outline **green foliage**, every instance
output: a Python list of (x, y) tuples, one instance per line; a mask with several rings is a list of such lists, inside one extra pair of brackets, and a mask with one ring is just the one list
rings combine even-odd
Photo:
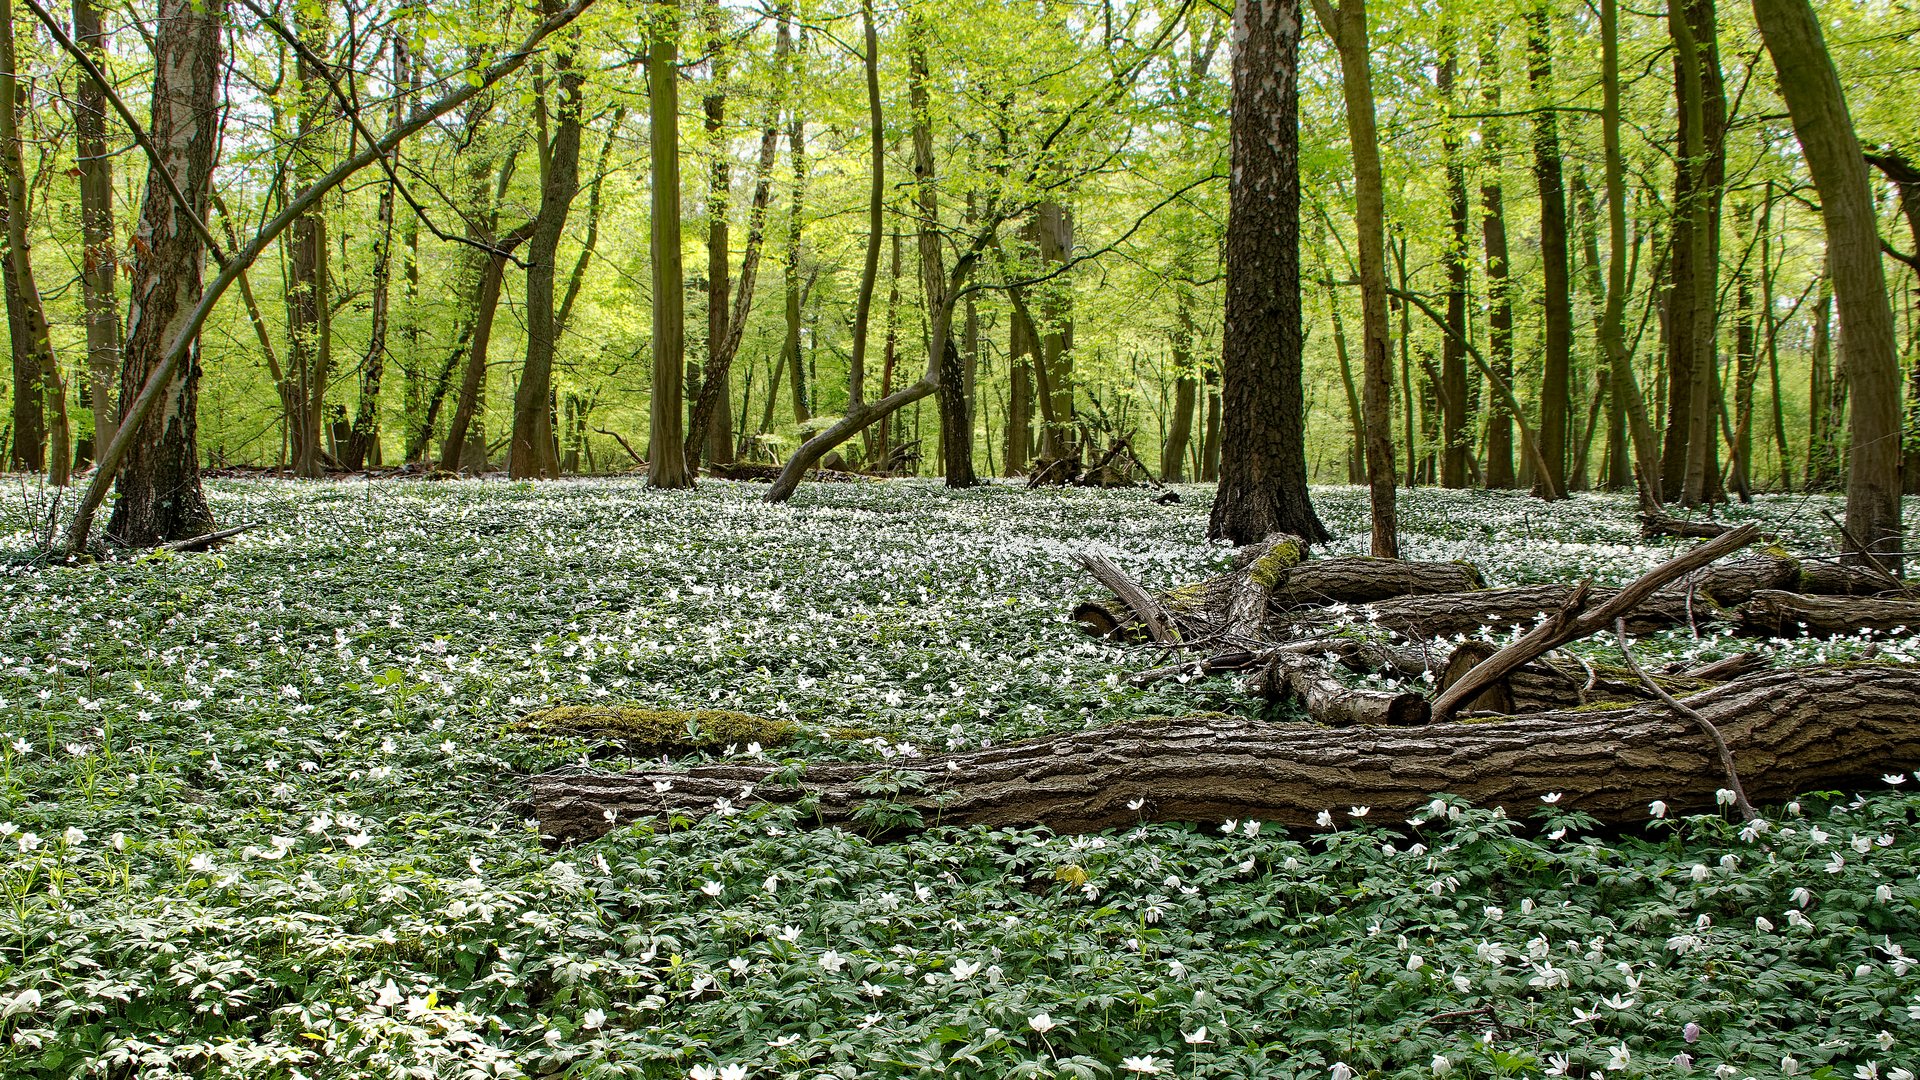
[[(1691, 1053), (1694, 1073), (1827, 1076), (1915, 1067), (1920, 811), (1912, 780), (1859, 798), (1809, 795), (1756, 830), (1710, 816), (1608, 832), (1548, 804), (1524, 822), (1443, 799), (1408, 823), (1331, 805), (1328, 828), (1291, 833), (1247, 822), (1149, 826), (1072, 839), (1033, 829), (961, 829), (904, 816), (904, 757), (1136, 717), (1245, 706), (1226, 678), (1134, 690), (1119, 676), (1158, 661), (1082, 636), (1065, 618), (1075, 550), (1098, 544), (1149, 589), (1211, 575), (1226, 561), (1202, 536), (1206, 493), (1165, 508), (1135, 492), (942, 490), (913, 482), (809, 487), (798, 507), (764, 507), (753, 484), (662, 494), (633, 483), (312, 485), (219, 480), (211, 489), (221, 519), (270, 522), (218, 554), (0, 571), (0, 1076), (24, 1077), (702, 1076), (735, 1066), (751, 1077), (1125, 1077), (1129, 1063), (1179, 1076), (1328, 1078), (1337, 1061), (1366, 1076), (1504, 1076), (1679, 1076), (1671, 1057)], [(526, 776), (607, 749), (603, 736), (502, 736), (502, 725), (557, 701), (597, 709), (606, 700), (663, 712), (723, 709), (793, 726), (780, 783), (803, 781), (805, 760), (875, 760), (859, 829), (811, 829), (804, 808), (632, 824), (579, 848), (550, 850), (516, 808)], [(1674, 548), (1637, 541), (1631, 501), (1584, 496), (1563, 507), (1499, 496), (1417, 492), (1406, 499), (1410, 556), (1475, 559), (1493, 585), (1584, 572), (1617, 583)], [(1336, 555), (1364, 547), (1364, 493), (1317, 491)], [(1646, 664), (1739, 649), (1710, 629), (1640, 642)], [(1801, 500), (1752, 509), (1799, 551), (1813, 534)], [(1788, 656), (1856, 656), (1864, 641), (1778, 643)]]

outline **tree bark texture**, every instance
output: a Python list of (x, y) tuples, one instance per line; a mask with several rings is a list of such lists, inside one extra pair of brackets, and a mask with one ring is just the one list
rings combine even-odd
[[(93, 444), (97, 451), (111, 441), (117, 426), (117, 380), (120, 372), (121, 330), (117, 286), (117, 254), (113, 207), (112, 166), (106, 143), (106, 102), (103, 88), (88, 77), (79, 77), (75, 94), (76, 166), (79, 173), (83, 249), (82, 278), (88, 354), (87, 375), (94, 426)], [(91, 0), (73, 0), (74, 37), (77, 44), (92, 55), (97, 65), (103, 58), (105, 40), (98, 11)]]
[[(1217, 715), (1142, 721), (915, 760), (906, 770), (924, 782), (924, 793), (884, 796), (916, 807), (926, 824), (1048, 827), (1060, 833), (1083, 833), (1160, 821), (1204, 822), (1251, 818), (1297, 828), (1312, 828), (1321, 812), (1365, 805), (1383, 818), (1405, 818), (1441, 792), (1524, 817), (1547, 793), (1560, 792), (1559, 809), (1589, 813), (1604, 823), (1630, 825), (1647, 821), (1649, 802), (1662, 799), (1676, 813), (1712, 810), (1722, 780), (1715, 750), (1694, 725), (1658, 702), (1410, 728), (1273, 724)], [(1859, 788), (1920, 761), (1920, 669), (1893, 666), (1851, 665), (1772, 672), (1730, 682), (1684, 699), (1719, 727), (1736, 756), (1746, 791), (1756, 801), (1780, 801), (1811, 790)], [(589, 840), (621, 825), (673, 813), (710, 814), (723, 799), (737, 811), (759, 802), (790, 803), (805, 795), (817, 799), (814, 822), (846, 825), (866, 799), (856, 786), (877, 768), (860, 762), (807, 765), (797, 787), (773, 783), (777, 765), (712, 764), (680, 772), (605, 774), (562, 772), (533, 777), (531, 801), (543, 834), (562, 841)]]
[(1549, 475), (1533, 478), (1536, 493), (1548, 498), (1564, 497), (1570, 412), (1572, 314), (1566, 204), (1557, 115), (1552, 106), (1553, 83), (1551, 17), (1549, 8), (1537, 5), (1527, 12), (1529, 82), (1541, 105), (1534, 115), (1534, 171), (1540, 206), (1540, 237), (1543, 272), (1543, 351), (1538, 430), (1539, 454)]
[[(1482, 107), (1489, 117), (1482, 121), (1482, 148), (1484, 163), (1480, 188), (1482, 230), (1488, 310), (1487, 320), (1490, 363), (1500, 377), (1512, 385), (1513, 309), (1509, 279), (1509, 256), (1501, 173), (1504, 163), (1503, 129), (1498, 115), (1501, 109), (1498, 25), (1488, 29), (1480, 44), (1479, 69), (1482, 76)], [(1497, 394), (1488, 404), (1487, 417), (1485, 484), (1488, 488), (1511, 488), (1515, 485), (1512, 420), (1503, 400)]]
[(31, 258), (28, 187), (18, 127), (20, 105), (25, 92), (16, 79), (17, 64), (11, 0), (0, 0), (0, 167), (4, 172), (7, 257), (5, 268), (12, 278), (6, 300), (19, 311), (8, 323), (13, 333), (16, 379), (25, 374), (36, 388), (33, 394), (44, 418), (45, 462), (48, 483), (64, 488), (70, 480), (72, 441), (66, 402), (65, 382), (53, 349), (51, 334)]
[(1897, 572), (1901, 547), (1901, 482), (1900, 377), (1891, 304), (1882, 263), (1874, 199), (1845, 96), (1826, 47), (1820, 23), (1807, 0), (1754, 0), (1753, 9), (1819, 196), (1827, 237), (1828, 261), (1843, 332), (1842, 351), (1853, 398), (1846, 519), (1849, 530)]
[[(552, 423), (553, 362), (556, 348), (555, 295), (558, 250), (573, 200), (579, 189), (579, 160), (582, 138), (582, 93), (586, 73), (576, 65), (571, 46), (562, 44), (548, 56), (555, 97), (553, 138), (542, 157), (540, 206), (528, 244), (525, 305), (527, 338), (524, 362), (515, 395), (508, 453), (508, 473), (514, 479), (558, 478), (559, 464)], [(542, 14), (550, 16), (558, 7), (556, 0), (542, 0)], [(676, 263), (678, 215), (674, 219)], [(677, 112), (669, 114), (669, 123), (677, 125)], [(683, 305), (684, 298), (677, 289), (674, 298)]]
[(1220, 486), (1210, 515), (1209, 536), (1240, 544), (1256, 543), (1271, 533), (1286, 532), (1321, 541), (1329, 535), (1315, 513), (1307, 491), (1299, 269), (1299, 187), (1296, 68), (1301, 22), (1298, 0), (1237, 0), (1234, 15), (1230, 149), (1232, 171), (1226, 239), (1225, 325), (1221, 352), (1222, 416), (1218, 441)]
[[(151, 375), (186, 330), (201, 299), (203, 244), (189, 213), (205, 220), (217, 132), (223, 5), (219, 0), (163, 0), (157, 25), (150, 134), (163, 164), (191, 206), (183, 210), (173, 202), (162, 179), (149, 173), (129, 280), (131, 296), (120, 384), (120, 414), (123, 418)], [(199, 356), (196, 342), (178, 366), (159, 403), (136, 430), (116, 478), (116, 499), (107, 533), (123, 544), (145, 546), (212, 533), (214, 522), (201, 488), (196, 439)]]
[(667, 0), (650, 13), (648, 71), (650, 114), (652, 311), (652, 351), (653, 367), (647, 483), (654, 488), (686, 488), (693, 484), (684, 447), (684, 283), (681, 246), (677, 68), (679, 21), (678, 0)]

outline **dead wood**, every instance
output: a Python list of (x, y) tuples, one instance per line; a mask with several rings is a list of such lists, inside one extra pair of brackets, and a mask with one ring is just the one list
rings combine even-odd
[(1797, 581), (1791, 584), (1790, 590), (1805, 594), (1854, 596), (1869, 596), (1888, 590), (1884, 575), (1867, 566), (1839, 564), (1835, 562), (1808, 560), (1802, 563)]
[(1450, 719), (1462, 703), (1478, 696), (1479, 691), (1519, 667), (1568, 642), (1581, 639), (1618, 624), (1624, 629), (1626, 617), (1668, 584), (1752, 542), (1760, 535), (1756, 526), (1749, 524), (1717, 537), (1655, 567), (1606, 599), (1594, 598), (1584, 584), (1577, 587), (1564, 605), (1520, 638), (1465, 673), (1433, 703), (1433, 716), (1438, 722)]
[[(1486, 627), (1532, 626), (1537, 620), (1565, 607), (1579, 587), (1564, 585), (1539, 585), (1469, 592), (1399, 597), (1356, 607), (1339, 618), (1363, 624), (1374, 624), (1409, 638), (1420, 639), (1475, 633)], [(1638, 633), (1695, 620), (1703, 623), (1723, 615), (1711, 600), (1701, 595), (1690, 605), (1686, 594), (1670, 591), (1653, 594), (1629, 615), (1629, 625)], [(1293, 627), (1302, 628), (1326, 624), (1335, 617), (1319, 610), (1303, 609), (1287, 613)], [(1590, 599), (1602, 603), (1617, 594), (1617, 589), (1590, 589)]]
[(1740, 611), (1742, 631), (1768, 636), (1840, 636), (1861, 633), (1920, 632), (1920, 600), (1848, 596), (1844, 597), (1817, 596), (1771, 590), (1758, 592)]
[(1151, 639), (1157, 644), (1171, 644), (1178, 640), (1170, 628), (1166, 610), (1105, 556), (1085, 551), (1074, 556), (1082, 567), (1121, 601), (1133, 615), (1143, 623)]
[(1685, 520), (1661, 514), (1642, 514), (1640, 520), (1641, 537), (1649, 539), (1664, 536), (1687, 538), (1712, 539), (1731, 531), (1734, 526), (1721, 522), (1709, 520)]
[(1348, 686), (1339, 676), (1332, 665), (1323, 660), (1276, 650), (1268, 656), (1265, 666), (1247, 682), (1249, 691), (1272, 700), (1294, 700), (1316, 721), (1332, 727), (1365, 726), (1410, 726), (1428, 723), (1430, 707), (1424, 695), (1416, 692), (1375, 690)]
[(1464, 592), (1483, 589), (1486, 585), (1478, 569), (1465, 562), (1422, 562), (1360, 557), (1343, 557), (1309, 561), (1292, 568), (1274, 590), (1273, 604), (1277, 609), (1337, 603), (1367, 603), (1396, 597)]
[(1754, 554), (1726, 560), (1697, 570), (1676, 582), (1672, 589), (1706, 596), (1722, 607), (1732, 607), (1744, 603), (1760, 590), (1791, 589), (1801, 573), (1801, 563), (1783, 552)]
[(1712, 745), (1733, 798), (1733, 804), (1744, 820), (1752, 821), (1759, 816), (1745, 794), (1734, 757), (1722, 733), (1712, 719), (1677, 699), (1650, 677), (1638, 664), (1632, 655), (1624, 619), (1616, 619), (1615, 626), (1617, 644), (1626, 664), (1649, 690), (1653, 693), (1673, 712), (1694, 722)]
[(231, 538), (259, 527), (259, 523), (249, 523), (185, 539), (159, 544), (156, 549), (179, 553), (197, 552), (209, 549)]
[(1680, 671), (1680, 677), (1707, 682), (1724, 681), (1744, 676), (1763, 669), (1767, 666), (1766, 654), (1756, 651), (1746, 651), (1723, 659)]
[[(1547, 793), (1561, 792), (1560, 809), (1585, 812), (1608, 824), (1646, 821), (1649, 801), (1661, 799), (1678, 812), (1712, 809), (1721, 780), (1714, 749), (1691, 722), (1678, 718), (1662, 703), (1550, 712), (1499, 720), (1405, 728), (1276, 725), (1216, 714), (1156, 722), (1140, 721), (888, 765), (891, 773), (917, 779), (925, 791), (887, 796), (916, 808), (927, 824), (1046, 825), (1061, 833), (1092, 832), (1147, 821), (1209, 821), (1251, 818), (1309, 828), (1322, 811), (1364, 805), (1384, 819), (1416, 814), (1433, 793), (1448, 793), (1519, 816), (1531, 813)], [(1723, 684), (1684, 699), (1718, 727), (1739, 759), (1748, 796), (1760, 802), (1784, 800), (1808, 791), (1862, 788), (1920, 761), (1920, 667), (1855, 665), (1772, 671)], [(770, 783), (779, 765), (719, 763), (682, 772), (554, 773), (533, 778), (531, 802), (544, 834), (566, 841), (591, 839), (614, 826), (674, 813), (701, 814), (808, 798), (811, 822), (846, 824), (868, 798), (856, 785), (882, 767), (871, 763), (808, 764), (797, 787)]]

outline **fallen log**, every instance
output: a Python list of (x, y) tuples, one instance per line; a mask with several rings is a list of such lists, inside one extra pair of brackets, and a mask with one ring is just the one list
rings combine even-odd
[(1270, 654), (1263, 669), (1247, 682), (1249, 691), (1272, 700), (1294, 699), (1316, 722), (1332, 727), (1367, 726), (1410, 726), (1427, 724), (1431, 708), (1424, 694), (1407, 691), (1388, 691), (1350, 687), (1328, 664), (1317, 658), (1277, 650)]
[(1802, 563), (1796, 583), (1792, 583), (1790, 590), (1804, 594), (1859, 596), (1868, 596), (1887, 591), (1888, 587), (1884, 575), (1870, 567), (1809, 560)]
[(1734, 526), (1721, 522), (1709, 520), (1685, 520), (1662, 514), (1643, 514), (1639, 517), (1642, 538), (1650, 539), (1662, 536), (1670, 536), (1683, 538), (1712, 539), (1731, 531)]
[[(1357, 607), (1348, 613), (1362, 622), (1373, 623), (1411, 638), (1421, 639), (1476, 632), (1485, 627), (1531, 626), (1539, 619), (1565, 607), (1578, 587), (1565, 585), (1541, 585), (1389, 599)], [(1629, 626), (1638, 633), (1692, 621), (1704, 623), (1721, 616), (1718, 606), (1706, 597), (1689, 598), (1683, 593), (1670, 591), (1653, 594), (1628, 616)], [(1290, 613), (1297, 626), (1326, 621), (1326, 615), (1312, 609)], [(1592, 589), (1589, 597), (1603, 603), (1618, 590)]]
[(1421, 562), (1362, 557), (1344, 557), (1309, 561), (1292, 568), (1275, 587), (1271, 604), (1278, 609), (1337, 603), (1365, 603), (1397, 597), (1467, 592), (1486, 588), (1482, 577), (1476, 567), (1464, 562)]
[(1744, 632), (1770, 636), (1832, 636), (1903, 631), (1920, 632), (1920, 600), (1886, 598), (1813, 596), (1782, 591), (1767, 590), (1756, 593), (1738, 614)]
[[(1157, 644), (1171, 644), (1177, 640), (1168, 623), (1167, 611), (1110, 560), (1096, 553), (1078, 553), (1075, 558), (1086, 571), (1116, 596), (1136, 618), (1144, 624), (1151, 639)], [(1080, 609), (1076, 609), (1076, 618), (1080, 618)]]
[[(1758, 527), (1748, 524), (1710, 540), (1656, 566), (1605, 599), (1593, 597), (1583, 581), (1563, 607), (1520, 638), (1466, 672), (1434, 701), (1433, 714), (1436, 720), (1449, 720), (1464, 701), (1474, 698), (1482, 687), (1560, 646), (1615, 626), (1625, 633), (1626, 619), (1659, 591), (1687, 575), (1748, 544), (1758, 537)], [(1682, 593), (1692, 619), (1692, 595)]]
[[(1389, 821), (1418, 811), (1434, 793), (1447, 793), (1518, 816), (1537, 810), (1541, 796), (1559, 792), (1558, 810), (1581, 811), (1613, 825), (1643, 822), (1656, 798), (1678, 812), (1711, 810), (1722, 773), (1713, 748), (1693, 723), (1652, 702), (1629, 707), (1549, 712), (1499, 720), (1399, 728), (1275, 725), (1215, 714), (1155, 722), (1141, 721), (886, 765), (891, 781), (907, 777), (887, 799), (912, 807), (926, 824), (1005, 826), (1045, 825), (1060, 833), (1084, 833), (1150, 821), (1206, 822), (1251, 818), (1309, 828), (1323, 811), (1365, 805)], [(1749, 797), (1761, 802), (1785, 800), (1807, 791), (1878, 787), (1880, 775), (1920, 766), (1920, 666), (1854, 665), (1773, 671), (1717, 686), (1685, 699), (1690, 707), (1719, 726), (1738, 762)], [(588, 840), (622, 824), (673, 814), (698, 815), (808, 799), (808, 822), (845, 825), (870, 797), (858, 785), (883, 767), (872, 763), (810, 763), (797, 786), (773, 782), (789, 765), (718, 763), (681, 772), (551, 773), (532, 778), (531, 806), (544, 834), (561, 841)]]
[(1671, 587), (1675, 590), (1706, 596), (1720, 606), (1731, 607), (1744, 603), (1760, 590), (1791, 589), (1801, 574), (1801, 562), (1783, 553), (1775, 552), (1750, 555), (1713, 564), (1687, 575)]

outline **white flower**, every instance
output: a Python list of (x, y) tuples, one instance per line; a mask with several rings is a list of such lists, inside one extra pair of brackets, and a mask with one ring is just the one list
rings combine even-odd
[(1355, 806), (1349, 808), (1349, 815), (1353, 818), (1364, 818), (1370, 813), (1370, 807), (1366, 806)]
[(1912, 1071), (1902, 1067), (1895, 1067), (1888, 1072), (1888, 1080), (1915, 1080), (1915, 1075)]
[(688, 1072), (689, 1080), (718, 1080), (719, 1074), (718, 1070), (709, 1065), (694, 1065)]
[(1890, 902), (1893, 898), (1893, 890), (1891, 886), (1886, 884), (1877, 885), (1875, 892), (1876, 900), (1882, 903)]
[(1883, 782), (1895, 786), (1902, 784), (1908, 779), (1907, 775), (1903, 773), (1897, 773), (1895, 774), (1884, 774), (1882, 777)]
[(1853, 1076), (1858, 1080), (1878, 1080), (1878, 1062), (1869, 1062), (1855, 1067)]
[(70, 847), (78, 846), (84, 843), (86, 839), (86, 833), (78, 827), (70, 826), (63, 832), (63, 839), (66, 845)]
[(1123, 1057), (1122, 1068), (1130, 1072), (1141, 1074), (1157, 1074), (1163, 1071), (1161, 1062), (1150, 1054), (1145, 1056), (1135, 1057)]
[(1660, 800), (1655, 800), (1650, 803), (1650, 815), (1655, 818), (1664, 818), (1668, 812), (1667, 804)]
[(1722, 806), (1732, 806), (1735, 800), (1735, 794), (1732, 789), (1722, 788), (1716, 790), (1715, 797), (1716, 804)]
[(22, 833), (17, 841), (19, 850), (23, 853), (32, 852), (41, 846), (42, 842), (40, 837), (34, 832), (28, 831)]
[(1729, 1063), (1723, 1063), (1714, 1069), (1717, 1080), (1730, 1080), (1738, 1074), (1738, 1070)]
[(1884, 1052), (1891, 1049), (1894, 1044), (1895, 1040), (1894, 1036), (1889, 1032), (1885, 1030), (1880, 1030), (1875, 1037), (1875, 1041), (1880, 1050)]
[(1823, 868), (1828, 874), (1839, 874), (1844, 868), (1846, 864), (1844, 858), (1837, 853), (1833, 853), (1829, 862)]
[(719, 881), (708, 880), (703, 882), (700, 888), (701, 892), (710, 897), (716, 897), (720, 896), (723, 890), (723, 885)]
[(1775, 928), (1775, 924), (1770, 920), (1763, 916), (1755, 918), (1755, 925), (1758, 930), (1764, 933), (1771, 933)]
[(596, 1030), (605, 1024), (606, 1014), (598, 1008), (588, 1010), (583, 1016), (581, 1023), (582, 1028), (588, 1030)]
[(673, 782), (670, 780), (657, 780), (652, 782), (652, 786), (655, 793), (663, 794), (673, 789)]
[(1237, 831), (1239, 823), (1236, 819), (1229, 819), (1220, 825), (1220, 830), (1223, 834), (1230, 835)]
[(1450, 1074), (1452, 1070), (1452, 1063), (1445, 1055), (1434, 1055), (1431, 1062), (1431, 1072), (1434, 1077), (1444, 1077)]
[(836, 973), (843, 969), (848, 963), (847, 959), (832, 949), (828, 949), (819, 959), (819, 964), (821, 968), (830, 973)]
[(401, 1005), (406, 998), (390, 977), (380, 989), (376, 998), (376, 1005), (383, 1008), (391, 1008)]
[(1043, 1035), (1058, 1026), (1048, 1013), (1043, 1011), (1028, 1019), (1028, 1026), (1035, 1032)]
[[(1549, 805), (1558, 803), (1562, 797), (1562, 793), (1555, 791), (1541, 796), (1541, 801)], [(1443, 1074), (1436, 1071), (1436, 1075), (1445, 1075)], [(1445, 1059), (1435, 1059), (1439, 1061)]]
[(1332, 827), (1334, 824), (1333, 816), (1329, 810), (1321, 810), (1316, 817), (1316, 824), (1321, 827)]
[(1410, 972), (1416, 972), (1420, 970), (1426, 965), (1423, 957), (1417, 953), (1410, 955), (1406, 961), (1406, 969)]
[(370, 835), (367, 831), (363, 830), (357, 833), (351, 834), (344, 837), (344, 842), (352, 849), (359, 849), (364, 847), (372, 840)]
[(744, 1065), (736, 1064), (729, 1064), (721, 1068), (719, 1075), (719, 1080), (747, 1080), (748, 1070)]
[(1783, 1074), (1789, 1076), (1793, 1076), (1798, 1074), (1800, 1067), (1800, 1062), (1789, 1054), (1781, 1058), (1780, 1063), (1780, 1067)]
[(1624, 1044), (1617, 1044), (1609, 1049), (1609, 1056), (1607, 1068), (1614, 1070), (1620, 1070), (1628, 1067), (1630, 1063), (1630, 1052)]
[(1194, 1031), (1182, 1033), (1184, 1041), (1189, 1045), (1201, 1045), (1209, 1043), (1207, 1026), (1203, 1025)]
[(963, 960), (956, 960), (952, 967), (952, 975), (955, 981), (967, 981), (982, 970), (983, 965), (978, 962), (970, 962)]
[(1354, 1073), (1350, 1066), (1343, 1062), (1335, 1062), (1330, 1071), (1330, 1080), (1352, 1080)]
[(1563, 1076), (1567, 1074), (1571, 1065), (1569, 1056), (1562, 1053), (1549, 1054), (1549, 1065), (1544, 1074), (1550, 1076)]

